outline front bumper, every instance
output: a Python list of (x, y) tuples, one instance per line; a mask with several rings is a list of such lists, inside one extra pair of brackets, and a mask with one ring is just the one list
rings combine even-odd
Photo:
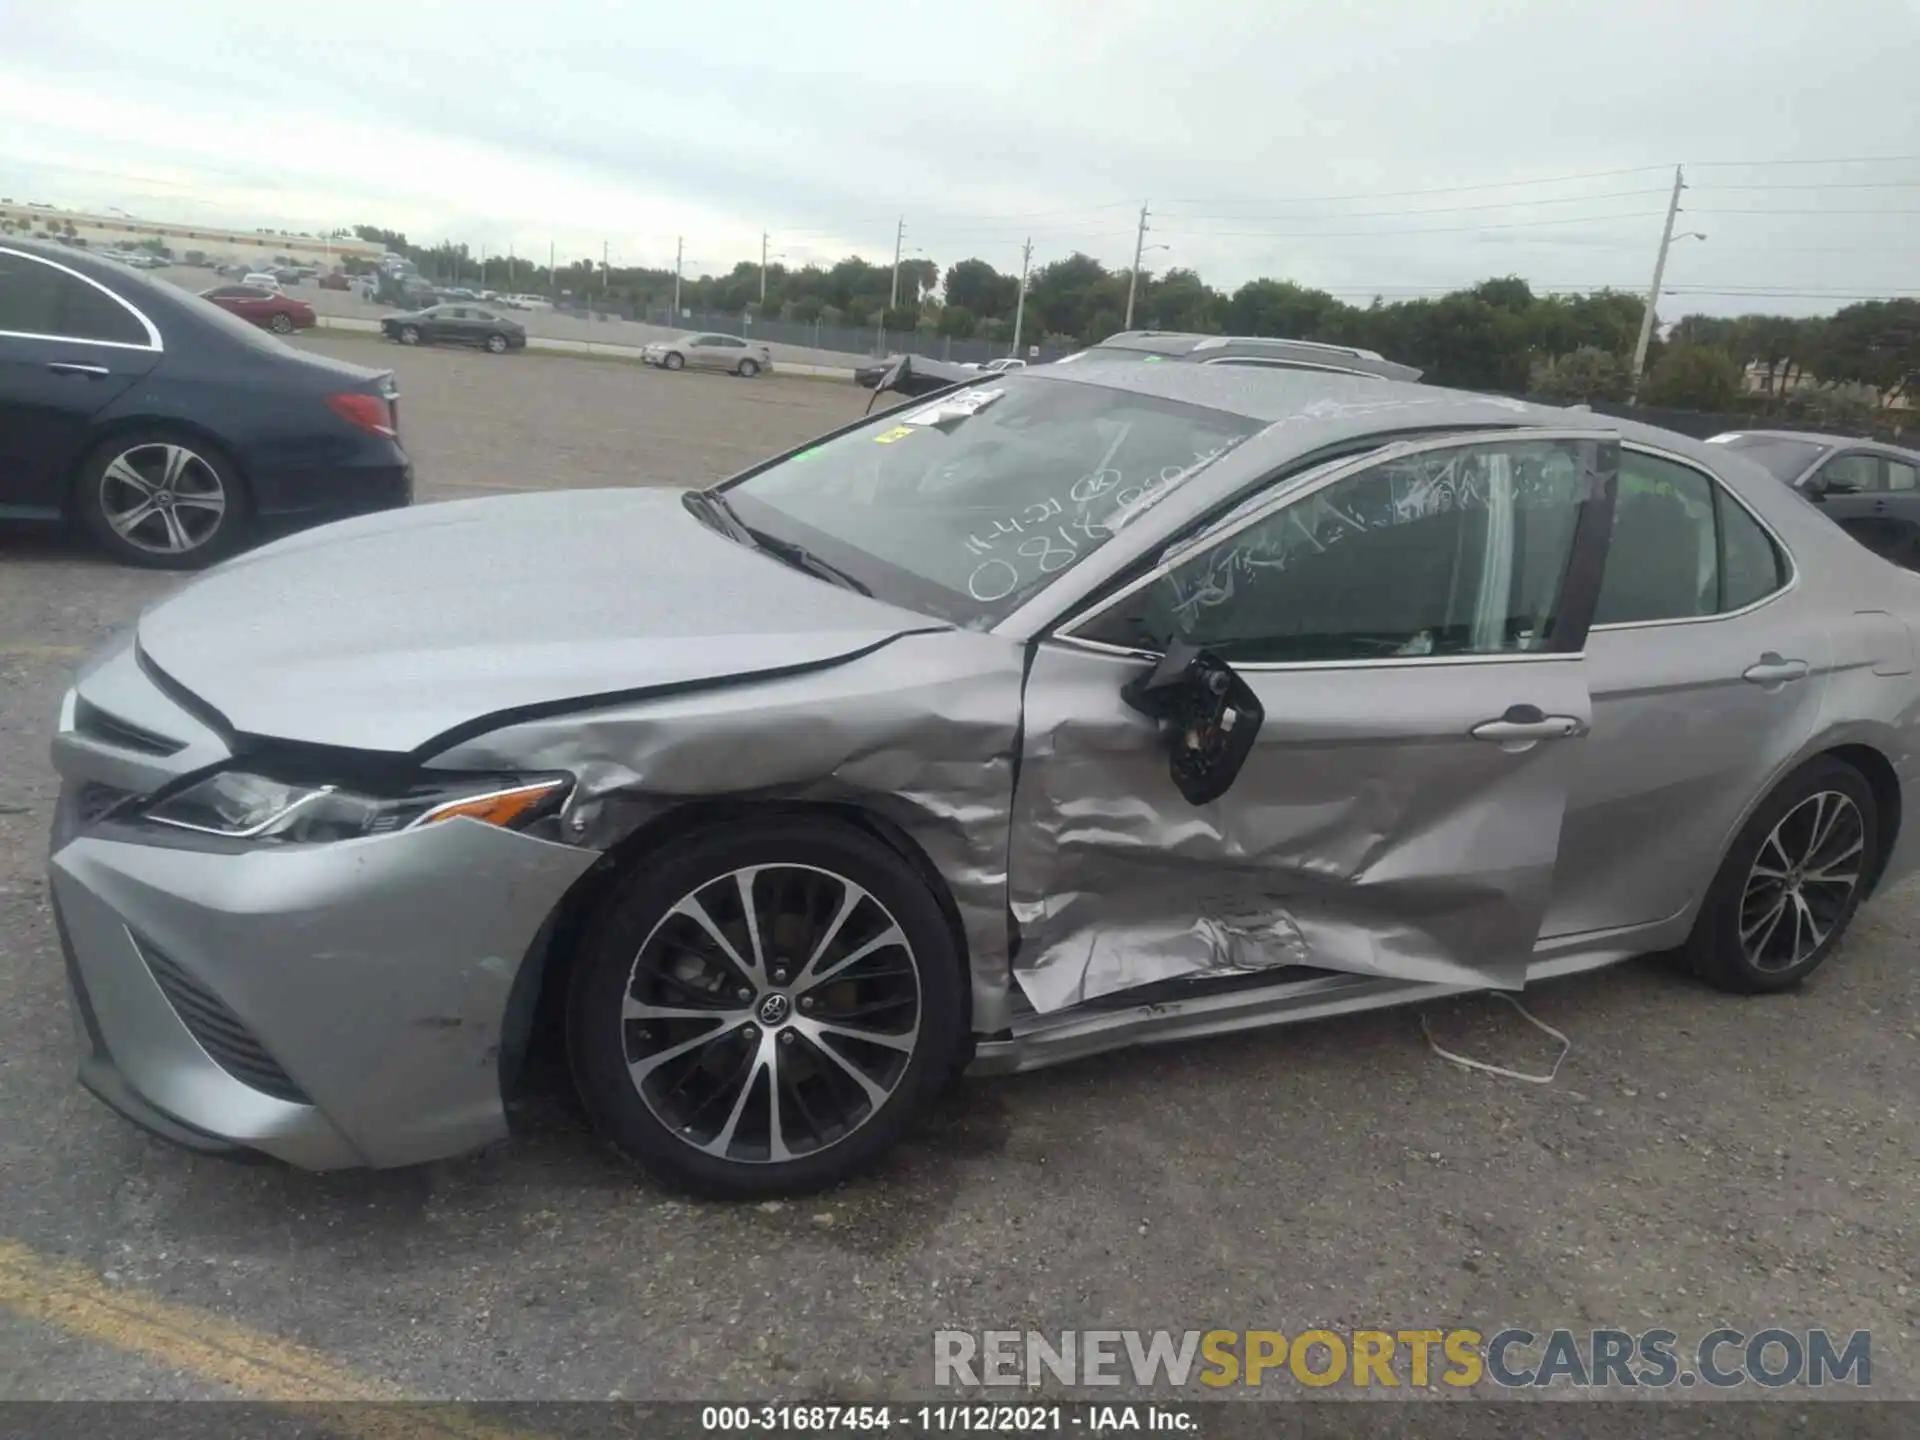
[[(596, 854), (464, 819), (412, 832), (329, 845), (269, 847), (185, 845), (161, 829), (83, 818), (81, 797), (91, 785), (127, 789), (128, 769), (72, 724), (69, 703), (54, 751), (64, 781), (49, 873), (87, 1087), (128, 1117), (171, 1140), (202, 1150), (245, 1148), (312, 1169), (403, 1165), (459, 1154), (507, 1135), (500, 1067), (532, 995), (514, 984), (544, 922)], [(79, 694), (117, 701), (115, 716), (156, 735), (187, 739), (164, 701), (143, 714), (129, 714), (131, 647), (80, 681)], [(204, 740), (196, 736), (182, 754), (204, 761)]]

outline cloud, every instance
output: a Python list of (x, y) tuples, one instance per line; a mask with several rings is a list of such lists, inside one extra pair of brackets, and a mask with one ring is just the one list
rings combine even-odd
[[(1137, 205), (1150, 202), (1157, 263), (1191, 266), (1218, 285), (1266, 272), (1346, 291), (1447, 286), (1512, 271), (1541, 284), (1645, 283), (1671, 162), (1690, 163), (1689, 222), (1713, 238), (1675, 260), (1675, 284), (1789, 291), (1890, 289), (1908, 283), (1897, 253), (1920, 206), (1920, 163), (1735, 166), (1710, 162), (1882, 156), (1913, 134), (1908, 81), (1920, 49), (1915, 10), (1867, 0), (1768, 10), (1724, 0), (1570, 0), (1552, 6), (1481, 0), (1341, 5), (974, 0), (966, 6), (838, 1), (631, 7), (552, 0), (532, 11), (339, 0), (292, 23), (255, 5), (181, 2), (164, 11), (119, 3), (23, 10), (0, 57), (0, 194), (158, 210), (239, 224), (375, 223), (479, 245), (669, 262), (677, 236), (705, 270), (757, 255), (762, 228), (793, 261), (890, 254), (896, 219), (905, 216), (907, 245), (945, 263), (974, 253), (1011, 269), (1028, 234), (1040, 262), (1081, 248), (1116, 266), (1130, 260)], [(1781, 309), (1824, 309), (1832, 302), (1781, 294)]]

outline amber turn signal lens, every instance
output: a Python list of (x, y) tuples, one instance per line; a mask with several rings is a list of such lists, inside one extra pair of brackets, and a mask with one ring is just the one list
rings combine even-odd
[(563, 781), (554, 780), (536, 783), (447, 803), (430, 811), (416, 823), (427, 825), (463, 816), (501, 827), (510, 827), (562, 787)]

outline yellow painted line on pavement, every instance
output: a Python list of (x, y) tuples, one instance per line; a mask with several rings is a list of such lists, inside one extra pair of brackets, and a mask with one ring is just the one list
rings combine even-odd
[(528, 1440), (527, 1433), (482, 1425), (450, 1407), (432, 1403), (393, 1405), (406, 1397), (397, 1389), (361, 1378), (317, 1352), (204, 1312), (163, 1300), (133, 1288), (108, 1284), (85, 1266), (44, 1257), (18, 1243), (0, 1240), (0, 1308), (78, 1338), (135, 1355), (235, 1391), (244, 1398), (327, 1407), (329, 1420), (371, 1440), (413, 1440), (417, 1437), (456, 1437), (460, 1440)]

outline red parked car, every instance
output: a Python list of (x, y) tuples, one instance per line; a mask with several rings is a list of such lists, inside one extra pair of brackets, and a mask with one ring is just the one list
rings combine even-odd
[(244, 285), (223, 285), (201, 292), (203, 298), (253, 323), (283, 334), (316, 326), (315, 310), (307, 303), (261, 287)]
[(348, 291), (351, 287), (348, 276), (341, 272), (333, 272), (319, 277), (317, 283), (319, 288), (340, 291)]

